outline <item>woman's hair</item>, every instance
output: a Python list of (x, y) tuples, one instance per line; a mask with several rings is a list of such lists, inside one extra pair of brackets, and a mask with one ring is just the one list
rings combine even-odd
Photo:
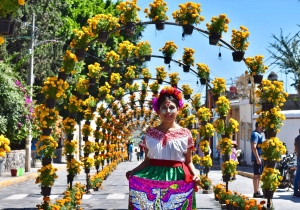
[(162, 103), (166, 100), (170, 100), (171, 101), (175, 104), (178, 109), (179, 107), (179, 102), (177, 98), (172, 95), (166, 94), (162, 95), (161, 95), (158, 100), (158, 107), (160, 107)]

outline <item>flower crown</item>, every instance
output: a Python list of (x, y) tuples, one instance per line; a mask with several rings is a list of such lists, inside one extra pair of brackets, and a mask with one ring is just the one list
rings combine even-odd
[(162, 90), (161, 90), (159, 95), (158, 96), (153, 98), (152, 101), (152, 106), (155, 111), (158, 112), (159, 110), (158, 99), (159, 101), (160, 96), (168, 94), (166, 95), (173, 95), (179, 102), (179, 109), (181, 109), (183, 107), (184, 103), (182, 99), (182, 95), (180, 91), (177, 88), (169, 86), (164, 87)]

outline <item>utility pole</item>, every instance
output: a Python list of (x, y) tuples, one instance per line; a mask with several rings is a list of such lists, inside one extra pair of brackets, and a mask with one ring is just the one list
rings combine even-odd
[[(32, 20), (31, 37), (31, 43), (29, 51), (30, 55), (30, 69), (29, 76), (30, 94), (30, 99), (32, 102), (33, 88), (33, 80), (34, 74), (33, 76), (34, 58), (34, 53), (35, 35), (35, 15), (33, 12), (32, 16)], [(32, 126), (30, 123), (29, 128), (29, 132), (28, 137), (26, 140), (26, 145), (25, 152), (26, 150), (25, 157), (25, 172), (30, 172), (31, 168), (31, 150), (32, 132)]]

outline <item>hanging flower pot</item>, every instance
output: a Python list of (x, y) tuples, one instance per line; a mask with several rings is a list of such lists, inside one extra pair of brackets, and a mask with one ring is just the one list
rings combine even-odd
[(233, 61), (238, 62), (242, 61), (244, 57), (245, 52), (241, 51), (236, 51), (232, 53), (233, 59)]
[(156, 30), (163, 30), (165, 27), (165, 22), (163, 21), (155, 21), (155, 24)]
[(126, 22), (126, 31), (132, 33), (135, 31), (135, 22)]
[(150, 61), (151, 60), (151, 56), (149, 55), (145, 55), (147, 56), (144, 56), (145, 61)]
[(225, 174), (222, 176), (223, 182), (227, 182), (230, 181), (231, 175), (229, 174)]
[(263, 190), (263, 194), (264, 198), (268, 199), (272, 199), (274, 194), (274, 191), (272, 190)]
[(190, 95), (188, 94), (189, 95), (185, 94), (184, 95), (184, 99), (189, 100), (190, 99)]
[(261, 84), (262, 78), (263, 80), (263, 75), (253, 75), (254, 83), (257, 84)]
[(206, 85), (206, 81), (208, 81), (204, 78), (200, 78), (200, 81), (201, 85)]
[(73, 140), (74, 136), (74, 134), (69, 134), (67, 137), (68, 140)]
[(154, 92), (152, 93), (156, 95), (157, 93), (158, 95), (158, 91), (151, 91)]
[(95, 85), (96, 83), (96, 78), (89, 78), (89, 85)]
[(95, 165), (95, 169), (98, 171), (99, 171), (100, 165)]
[(69, 75), (64, 72), (59, 72), (58, 75), (58, 81), (60, 79), (64, 81), (66, 81), (66, 80), (68, 76)]
[(85, 172), (86, 174), (90, 173), (90, 168), (85, 168)]
[(73, 119), (76, 119), (77, 115), (77, 112), (69, 112), (69, 117)]
[(167, 56), (165, 57), (164, 58), (164, 63), (166, 64), (170, 64), (172, 57), (168, 56)]
[(183, 65), (183, 72), (187, 72), (186, 73), (190, 71), (190, 65)]
[(67, 161), (70, 162), (74, 157), (74, 155), (67, 155)]
[(162, 84), (163, 82), (163, 80), (161, 79), (157, 79), (158, 84)]
[(47, 100), (46, 98), (46, 107), (50, 109), (52, 109), (56, 106), (55, 105), (56, 100), (52, 98), (48, 98)]
[(67, 183), (72, 182), (74, 181), (74, 177), (76, 176), (73, 175), (67, 175)]
[(222, 157), (223, 161), (226, 162), (224, 161), (229, 161), (230, 159), (230, 155), (225, 155), (225, 153)]
[(265, 162), (265, 166), (269, 168), (275, 168), (276, 164), (276, 161), (274, 161), (266, 160)]
[(11, 18), (0, 18), (0, 34), (5, 35), (7, 35), (9, 33), (10, 29), (11, 22)]
[(205, 167), (204, 170), (204, 172), (206, 175), (209, 171), (209, 167)]
[(134, 81), (132, 78), (128, 78), (127, 81), (129, 84), (133, 84), (133, 80)]
[(189, 125), (186, 127), (190, 130), (193, 129), (193, 125)]
[(52, 129), (50, 128), (43, 128), (42, 130), (42, 134), (46, 136), (50, 136), (50, 135), (52, 131)]
[(266, 102), (262, 103), (262, 111), (270, 111), (273, 107), (274, 109), (274, 104), (272, 103), (271, 103)]
[(91, 121), (87, 120), (85, 122), (86, 125), (90, 125), (91, 123)]
[(98, 42), (105, 43), (107, 41), (109, 34), (109, 32), (107, 31), (99, 31), (98, 36), (98, 40), (97, 38)]
[(267, 139), (269, 139), (273, 137), (276, 137), (276, 132), (273, 130), (265, 130), (264, 132), (266, 140)]
[(209, 44), (212, 45), (217, 45), (219, 41), (219, 40), (221, 37), (221, 35), (215, 32), (212, 32), (209, 36)]
[(51, 187), (43, 187), (42, 185), (41, 190), (41, 194), (45, 197), (49, 197), (51, 194)]
[(45, 166), (51, 164), (52, 160), (52, 158), (48, 157), (43, 157), (42, 160), (42, 166)]
[(88, 141), (88, 136), (84, 136), (83, 139), (83, 141)]
[(142, 94), (146, 94), (146, 90), (141, 90)]
[(191, 35), (193, 32), (194, 26), (192, 25), (185, 25), (181, 26), (183, 27), (184, 34), (187, 35)]
[(89, 153), (84, 153), (84, 157), (89, 157)]
[(143, 78), (144, 82), (148, 84), (149, 82), (149, 78)]
[(79, 62), (83, 60), (84, 60), (86, 51), (84, 50), (86, 49), (75, 49), (75, 54)]

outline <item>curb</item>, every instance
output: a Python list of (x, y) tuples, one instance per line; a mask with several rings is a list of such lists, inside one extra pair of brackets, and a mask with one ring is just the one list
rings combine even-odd
[[(23, 182), (33, 179), (36, 179), (37, 175), (37, 172), (29, 172), (29, 174), (26, 174), (22, 176), (15, 177), (11, 177), (5, 180), (1, 181), (0, 182), (0, 188), (6, 187), (8, 186), (17, 184)], [(64, 165), (62, 166), (55, 167), (59, 170), (66, 169), (66, 166)]]
[(253, 174), (251, 173), (240, 171), (238, 171), (238, 175), (239, 175), (249, 178), (253, 179)]

